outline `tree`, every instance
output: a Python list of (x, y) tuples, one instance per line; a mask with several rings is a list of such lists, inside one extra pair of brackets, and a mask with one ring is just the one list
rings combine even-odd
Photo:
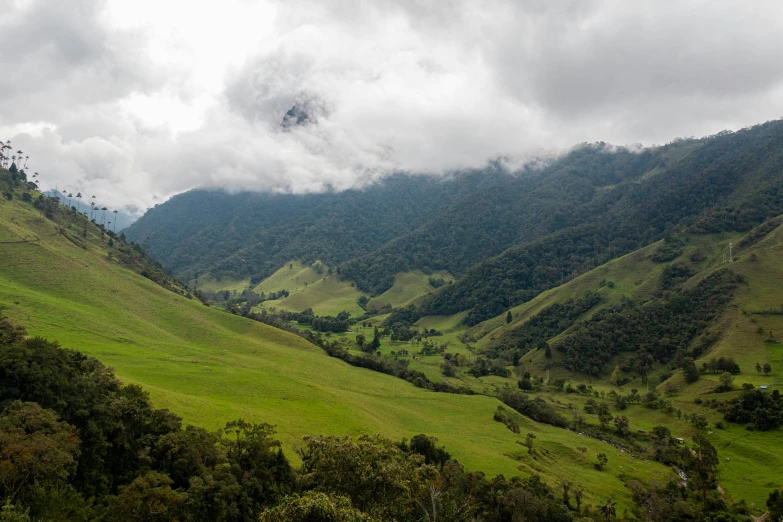
[(698, 429), (704, 430), (707, 427), (708, 423), (706, 416), (699, 414), (695, 413), (691, 415), (691, 424)]
[(552, 352), (550, 347), (547, 343), (545, 349), (545, 358), (547, 359), (551, 359), (552, 355)]
[(731, 391), (733, 387), (733, 383), (734, 377), (728, 372), (723, 372), (719, 379), (719, 385), (715, 389), (716, 392), (724, 392)]
[(598, 416), (599, 422), (602, 428), (606, 428), (609, 422), (613, 421), (613, 416), (609, 413), (608, 408), (605, 408), (601, 411), (599, 411)]
[(363, 349), (365, 341), (365, 336), (361, 334), (360, 334), (356, 336), (356, 343), (360, 350)]
[(533, 433), (528, 433), (526, 436), (525, 443), (524, 441), (524, 446), (528, 448), (528, 453), (532, 453), (533, 451), (533, 442), (536, 437)]
[(699, 373), (694, 360), (690, 357), (685, 357), (683, 360), (682, 367), (684, 374), (685, 381), (688, 383), (692, 383), (697, 381), (699, 377)]
[(622, 415), (615, 418), (614, 423), (617, 431), (619, 435), (624, 437), (628, 435), (629, 431), (629, 422), (626, 416)]
[(605, 504), (600, 507), (599, 510), (604, 517), (605, 521), (609, 521), (611, 518), (616, 517), (616, 509), (615, 507), (617, 503), (612, 501), (611, 496), (606, 500)]
[(188, 494), (175, 491), (171, 488), (172, 481), (167, 475), (152, 471), (139, 476), (129, 485), (120, 487), (118, 495), (107, 497), (107, 506), (105, 511), (106, 519), (118, 522), (136, 522), (142, 520), (152, 522), (173, 522), (180, 519), (179, 512), (188, 498)]
[(69, 424), (59, 421), (54, 411), (41, 408), (37, 403), (16, 401), (10, 405), (0, 418), (0, 491), (3, 497), (13, 502), (26, 500), (32, 493), (35, 486), (49, 488), (66, 484), (68, 479), (76, 469), (76, 457), (79, 453), (77, 436), (74, 428)]
[(378, 435), (360, 435), (358, 439), (347, 437), (324, 437), (308, 436), (304, 438), (304, 447), (299, 451), (302, 462), (302, 485), (308, 489), (316, 489), (326, 493), (350, 498), (353, 505), (362, 511), (385, 520), (406, 519), (406, 512), (415, 505), (415, 500), (424, 496), (431, 480), (437, 478), (437, 469), (425, 463), (425, 457), (416, 453), (406, 453), (395, 443)]
[(763, 371), (765, 375), (769, 375), (767, 374), (771, 373), (772, 369), (771, 365), (769, 363), (765, 363), (763, 367)]
[(570, 497), (570, 492), (573, 485), (570, 481), (566, 480), (561, 482), (561, 486), (563, 490), (563, 503), (571, 510)]
[(755, 366), (756, 371), (760, 374), (762, 370), (762, 366), (757, 362)]
[(265, 511), (261, 514), (260, 522), (373, 522), (378, 520), (354, 508), (349, 498), (338, 495), (330, 495), (321, 492), (309, 491), (300, 496), (296, 494), (285, 498), (279, 505)]
[(619, 386), (619, 384), (621, 376), (619, 365), (616, 365), (611, 375), (611, 382), (616, 385)]
[(376, 327), (374, 338), (373, 336), (373, 339), (370, 345), (370, 351), (373, 352), (377, 350), (381, 347), (381, 343), (379, 333)]
[(769, 519), (773, 522), (779, 522), (783, 521), (783, 494), (780, 489), (775, 489), (770, 493), (766, 503), (769, 513)]
[(452, 457), (446, 450), (444, 446), (437, 446), (438, 439), (424, 434), (420, 434), (411, 438), (408, 448), (409, 451), (424, 456), (426, 464), (441, 466)]
[(507, 324), (511, 323), (513, 319), (512, 314), (513, 313), (509, 310), (506, 315), (505, 322), (506, 320), (506, 324)]
[(602, 471), (607, 464), (608, 462), (608, 457), (603, 453), (599, 453), (597, 456), (598, 464), (597, 462), (594, 466), (598, 471)]
[(113, 210), (114, 216), (115, 214), (114, 221), (114, 231), (116, 234), (116, 228), (117, 216), (118, 210), (114, 209), (116, 210)]
[(80, 212), (80, 200), (82, 197), (82, 196), (81, 192), (77, 192), (76, 198), (77, 200), (77, 212)]
[(693, 440), (694, 444), (690, 451), (686, 447), (683, 452), (685, 458), (686, 470), (689, 479), (688, 486), (702, 491), (702, 502), (706, 501), (707, 491), (717, 488), (717, 482), (718, 472), (717, 467), (719, 462), (717, 450), (713, 447), (705, 436), (701, 434), (697, 434)]
[(532, 385), (530, 373), (526, 371), (518, 382), (518, 386), (521, 390), (525, 391), (529, 391), (533, 389), (533, 385)]

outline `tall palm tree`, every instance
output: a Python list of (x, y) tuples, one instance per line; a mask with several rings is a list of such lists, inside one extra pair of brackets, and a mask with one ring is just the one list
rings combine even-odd
[(90, 216), (90, 220), (94, 219), (93, 218), (93, 211), (95, 207), (95, 195), (92, 195), (91, 200), (92, 198), (91, 204), (91, 208), (92, 208)]
[(115, 216), (114, 221), (114, 231), (116, 234), (116, 226), (117, 216), (118, 210), (114, 209), (113, 212)]
[(76, 196), (77, 200), (77, 211), (80, 211), (80, 200), (82, 197), (82, 196), (81, 192), (78, 192)]
[(25, 156), (25, 161), (23, 167), (23, 169), (26, 168), (27, 161), (29, 160), (29, 156)]
[(105, 212), (108, 210), (107, 207), (102, 207), (103, 214), (103, 218), (102, 218), (104, 226), (106, 223), (105, 216)]
[(615, 505), (618, 503), (612, 501), (611, 497), (608, 497), (605, 504), (599, 508), (600, 512), (604, 515), (606, 521), (608, 522), (612, 517), (616, 517), (616, 510)]
[(73, 196), (73, 194), (72, 193), (68, 193), (67, 198), (68, 196), (68, 207), (70, 210), (71, 206), (71, 199)]

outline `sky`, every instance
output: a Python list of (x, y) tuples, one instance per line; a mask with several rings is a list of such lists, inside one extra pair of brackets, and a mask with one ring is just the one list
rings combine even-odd
[[(479, 168), (499, 158), (513, 168), (534, 157), (549, 155), (583, 142), (655, 145), (680, 137), (703, 136), (783, 117), (783, 3), (779, 1), (607, 0), (360, 1), (146, 0), (0, 0), (0, 137), (30, 156), (28, 170), (39, 172), (42, 188), (56, 187), (92, 195), (109, 207), (138, 212), (195, 187), (304, 193), (362, 186), (395, 171), (438, 174), (465, 168)], [(308, 123), (285, 129), (279, 124), (293, 105), (306, 108)]]

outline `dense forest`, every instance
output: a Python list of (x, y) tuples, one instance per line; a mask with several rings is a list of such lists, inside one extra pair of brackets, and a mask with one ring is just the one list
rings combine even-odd
[(441, 270), (460, 276), (478, 262), (500, 253), (512, 245), (537, 239), (574, 224), (574, 210), (598, 198), (610, 187), (625, 180), (637, 179), (662, 160), (650, 151), (638, 153), (625, 149), (612, 149), (604, 144), (582, 145), (546, 167), (524, 169), (502, 186), (484, 186), (469, 196), (446, 208), (428, 223), (411, 233), (395, 240), (377, 251), (343, 265), (339, 268), (345, 278), (355, 281), (361, 290), (375, 294), (385, 291), (391, 284), (394, 274), (414, 268)]
[(168, 269), (183, 278), (193, 278), (208, 272), (217, 278), (235, 278), (253, 277), (260, 280), (292, 259), (300, 259), (309, 264), (319, 259), (331, 266), (370, 252), (392, 239), (416, 228), (445, 206), (473, 192), (481, 185), (505, 185), (510, 176), (498, 168), (480, 172), (464, 173), (443, 178), (407, 175), (394, 175), (363, 189), (303, 195), (250, 193), (228, 194), (220, 191), (196, 190), (181, 194), (147, 212), (144, 217), (124, 231), (129, 238), (140, 243), (148, 241), (150, 253)]
[(589, 269), (662, 238), (678, 225), (694, 232), (747, 231), (768, 218), (783, 213), (783, 178), (780, 166), (783, 162), (783, 122), (773, 122), (735, 133), (726, 133), (703, 140), (703, 144), (679, 162), (645, 181), (618, 184), (603, 197), (579, 209), (574, 218), (576, 225), (530, 243), (515, 247), (474, 267), (462, 278), (422, 306), (422, 315), (433, 314), (446, 315), (465, 310), (471, 310), (466, 323), (474, 324), (499, 314), (511, 306), (527, 301), (539, 293)]
[(737, 275), (727, 268), (711, 274), (693, 286), (641, 304), (629, 299), (618, 305), (598, 312), (554, 347), (565, 355), (563, 365), (570, 370), (580, 371), (596, 376), (602, 374), (609, 359), (621, 352), (633, 352), (638, 363), (636, 370), (643, 375), (654, 361), (666, 363), (676, 356), (680, 359), (692, 355), (689, 349), (691, 342), (705, 330), (731, 300), (733, 290), (741, 281)]

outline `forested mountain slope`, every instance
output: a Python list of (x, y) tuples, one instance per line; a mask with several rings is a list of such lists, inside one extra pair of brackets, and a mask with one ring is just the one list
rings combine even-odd
[(726, 133), (706, 139), (688, 155), (651, 176), (618, 184), (597, 198), (575, 209), (569, 220), (569, 226), (547, 236), (511, 248), (499, 256), (476, 265), (464, 277), (422, 306), (422, 314), (448, 315), (465, 310), (472, 310), (465, 322), (474, 324), (494, 316), (511, 306), (530, 299), (542, 291), (555, 286), (575, 275), (662, 238), (677, 225), (695, 232), (746, 231), (767, 218), (783, 213), (783, 122), (776, 121), (734, 133)]
[(458, 280), (422, 304), (419, 315), (448, 315), (467, 310), (466, 323), (475, 325), (580, 273), (663, 238), (677, 226), (705, 232), (732, 230), (746, 231), (768, 217), (783, 212), (783, 121), (774, 121), (736, 132), (726, 132), (702, 139), (678, 140), (664, 146), (645, 149), (614, 148), (605, 144), (581, 145), (558, 159), (511, 174), (498, 167), (454, 175), (445, 179), (398, 175), (363, 190), (311, 195), (229, 194), (193, 190), (155, 208), (126, 232), (140, 243), (149, 238), (149, 250), (167, 267), (186, 279), (209, 273), (213, 278), (261, 280), (295, 258), (308, 264), (319, 258), (362, 292), (375, 297), (392, 287), (396, 275), (413, 270), (450, 272)]
[(339, 271), (343, 277), (355, 281), (360, 289), (373, 294), (381, 293), (391, 286), (395, 274), (416, 268), (427, 270), (446, 270), (459, 277), (477, 263), (501, 252), (512, 245), (546, 236), (575, 223), (578, 209), (598, 199), (615, 184), (636, 179), (657, 166), (663, 166), (664, 158), (649, 150), (637, 152), (622, 148), (617, 149), (604, 144), (592, 144), (578, 147), (563, 157), (542, 168), (529, 168), (502, 186), (486, 186), (446, 208), (416, 231), (394, 240), (380, 249), (341, 266)]
[(181, 194), (152, 209), (125, 231), (129, 238), (140, 243), (148, 241), (150, 253), (167, 268), (184, 278), (194, 278), (209, 272), (216, 279), (229, 278), (238, 279), (255, 276), (260, 280), (269, 275), (290, 259), (300, 259), (309, 264), (317, 259), (333, 265), (372, 251), (395, 237), (413, 230), (448, 204), (476, 191), (480, 185), (505, 186), (512, 177), (501, 169), (489, 169), (440, 179), (422, 176), (395, 175), (361, 190), (300, 195), (251, 193), (230, 194), (219, 191), (196, 190)]

